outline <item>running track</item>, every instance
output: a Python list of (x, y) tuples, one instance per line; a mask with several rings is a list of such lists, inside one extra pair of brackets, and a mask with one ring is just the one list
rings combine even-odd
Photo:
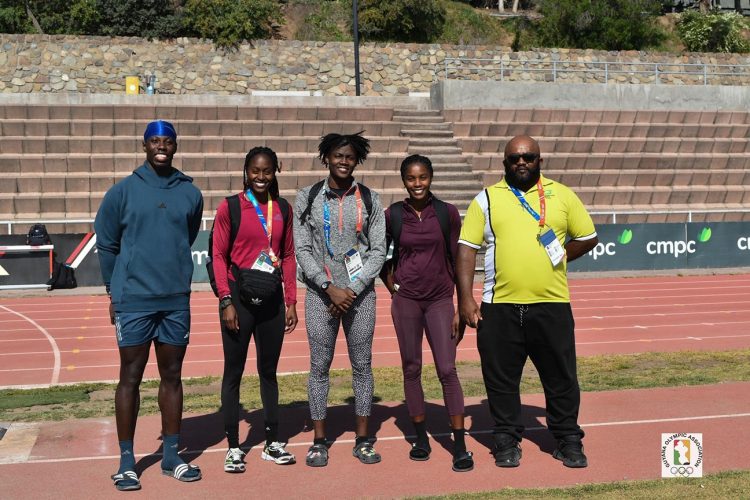
[[(750, 274), (733, 275), (637, 278), (581, 279), (571, 280), (571, 294), (576, 323), (577, 352), (579, 356), (602, 354), (659, 351), (742, 349), (750, 347)], [(113, 328), (109, 323), (106, 297), (91, 295), (58, 295), (51, 293), (46, 296), (3, 299), (0, 303), (0, 387), (45, 385), (89, 381), (109, 381), (117, 379), (119, 363)], [(183, 373), (186, 377), (221, 375), (223, 363), (216, 300), (210, 292), (195, 292), (192, 299), (192, 330)], [(397, 343), (390, 316), (390, 301), (384, 289), (379, 288), (373, 358), (374, 366), (396, 366), (400, 364)], [(298, 309), (301, 324), (286, 338), (279, 367), (280, 372), (308, 371), (309, 354), (305, 332), (303, 308), (305, 291), (300, 289)], [(474, 330), (467, 329), (466, 337), (459, 347), (459, 361), (478, 360)], [(340, 334), (332, 368), (347, 368), (348, 362), (345, 339)], [(251, 347), (246, 373), (256, 373), (254, 351)], [(146, 369), (146, 378), (157, 378), (154, 356)], [(433, 362), (425, 341), (425, 363)], [(474, 292), (479, 296), (478, 283)]]

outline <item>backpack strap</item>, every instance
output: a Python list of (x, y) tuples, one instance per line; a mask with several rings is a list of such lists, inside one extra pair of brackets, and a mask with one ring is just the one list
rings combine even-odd
[(451, 234), (450, 219), (447, 204), (433, 196), (432, 202), (441, 228), (445, 244), (446, 254), (451, 265), (455, 268), (455, 262), (451, 250)]
[(403, 207), (402, 202), (396, 202), (389, 206), (391, 234), (391, 240), (393, 244), (393, 249), (391, 261), (392, 268), (395, 272), (399, 257), (399, 244), (402, 227), (403, 213)]
[(241, 218), (241, 208), (239, 196), (240, 195), (236, 194), (226, 198), (228, 203), (230, 222), (229, 247), (229, 253), (231, 256), (231, 252), (235, 240), (239, 230)]
[(285, 255), (283, 254), (285, 246), (286, 228), (287, 222), (289, 219), (290, 207), (288, 202), (285, 198), (278, 197), (275, 201), (279, 207), (282, 217), (284, 223), (280, 241), (280, 252), (282, 260)]
[(304, 211), (300, 215), (300, 221), (302, 224), (306, 223), (309, 218), (311, 214), (312, 207), (314, 200), (317, 196), (323, 187), (325, 180), (321, 180), (311, 186), (308, 196), (308, 201), (307, 206)]
[(367, 211), (367, 231), (364, 231), (365, 235), (369, 236), (369, 227), (372, 214), (373, 210), (372, 209), (373, 204), (371, 190), (367, 187), (361, 184), (358, 184), (358, 188), (360, 191), (361, 197)]
[[(231, 266), (231, 250), (239, 230), (241, 215), (241, 209), (239, 195), (235, 194), (226, 198), (228, 204), (230, 223), (229, 246), (230, 264)], [(209, 283), (216, 297), (218, 297), (218, 291), (216, 286), (215, 275), (213, 269), (213, 236), (215, 224), (215, 219), (209, 234), (208, 245), (208, 252), (206, 260), (206, 266)]]

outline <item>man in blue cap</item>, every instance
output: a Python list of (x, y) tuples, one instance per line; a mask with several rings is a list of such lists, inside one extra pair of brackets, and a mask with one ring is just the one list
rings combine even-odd
[(140, 401), (139, 387), (149, 357), (150, 345), (154, 345), (160, 377), (159, 402), (162, 418), (163, 457), (161, 465), (164, 474), (186, 482), (200, 480), (201, 474), (199, 467), (186, 464), (178, 455), (183, 403), (181, 370), (189, 338), (191, 281), (193, 270), (191, 247), (199, 232), (203, 209), (202, 193), (192, 183), (192, 179), (173, 167), (172, 161), (177, 149), (177, 135), (172, 123), (160, 120), (149, 123), (144, 134), (143, 147), (147, 160), (131, 174), (108, 190), (100, 206), (94, 223), (102, 277), (111, 300), (109, 310), (111, 321), (115, 328), (121, 363), (119, 380), (115, 397), (115, 407), (118, 437), (121, 453), (120, 469), (112, 477), (117, 490), (136, 490), (142, 488), (135, 467), (133, 440)]

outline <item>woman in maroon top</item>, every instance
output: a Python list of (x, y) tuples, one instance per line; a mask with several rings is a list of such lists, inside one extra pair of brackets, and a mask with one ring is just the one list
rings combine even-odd
[[(279, 464), (295, 463), (295, 458), (278, 439), (278, 388), (276, 373), (284, 336), (296, 327), (298, 320), (296, 310), (296, 263), (294, 249), (291, 206), (279, 196), (276, 172), (280, 170), (278, 159), (273, 150), (263, 147), (255, 147), (247, 154), (244, 166), (244, 191), (239, 193), (240, 221), (234, 241), (230, 248), (231, 217), (228, 200), (223, 200), (217, 209), (213, 235), (213, 266), (220, 303), (222, 338), (225, 363), (222, 384), (221, 403), (229, 449), (226, 455), (224, 468), (225, 472), (245, 472), (244, 453), (239, 446), (239, 390), (251, 336), (255, 337), (261, 397), (264, 411), (266, 441), (261, 457)], [(239, 271), (253, 268), (276, 272), (281, 271), (283, 285), (270, 299), (243, 301), (238, 284)], [(268, 265), (258, 267), (260, 262)]]
[(409, 414), (414, 424), (417, 438), (409, 454), (412, 460), (422, 461), (429, 459), (431, 449), (426, 431), (424, 394), (421, 383), (422, 359), (422, 338), (425, 331), (435, 361), (437, 374), (441, 384), (454, 438), (453, 470), (461, 472), (473, 469), (473, 455), (465, 449), (464, 399), (455, 364), (457, 344), (462, 340), (463, 330), (453, 306), (454, 280), (454, 265), (452, 257), (456, 255), (461, 224), (460, 215), (455, 207), (436, 199), (430, 191), (433, 174), (432, 162), (425, 156), (411, 155), (401, 163), (401, 176), (409, 196), (406, 200), (393, 204), (386, 212), (386, 228), (389, 245), (394, 239), (394, 213), (401, 214), (400, 233), (398, 237), (397, 261), (389, 260), (380, 275), (392, 296), (391, 312), (400, 348), (404, 378), (404, 391)]

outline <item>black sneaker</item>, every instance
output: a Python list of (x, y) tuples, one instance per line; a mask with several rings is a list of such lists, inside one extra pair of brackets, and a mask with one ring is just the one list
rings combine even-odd
[(554, 458), (562, 461), (564, 466), (571, 468), (584, 468), (588, 466), (587, 458), (583, 452), (583, 447), (581, 439), (577, 436), (573, 436), (560, 439), (558, 443), (558, 447), (554, 450), (552, 455)]
[(359, 459), (360, 462), (364, 464), (373, 464), (381, 462), (381, 456), (375, 450), (373, 446), (368, 440), (358, 445), (355, 445), (353, 449), (353, 456)]
[(286, 443), (277, 442), (273, 442), (265, 446), (261, 454), (261, 459), (269, 461), (274, 461), (276, 464), (283, 465), (295, 464), (295, 458), (293, 454), (285, 450)]
[(519, 467), (522, 454), (522, 450), (519, 442), (513, 438), (496, 441), (496, 443), (492, 453), (495, 459), (495, 465), (499, 467), (508, 468)]
[(328, 448), (323, 444), (313, 444), (309, 449), (306, 458), (306, 465), (312, 467), (322, 467), (327, 466), (328, 462)]

